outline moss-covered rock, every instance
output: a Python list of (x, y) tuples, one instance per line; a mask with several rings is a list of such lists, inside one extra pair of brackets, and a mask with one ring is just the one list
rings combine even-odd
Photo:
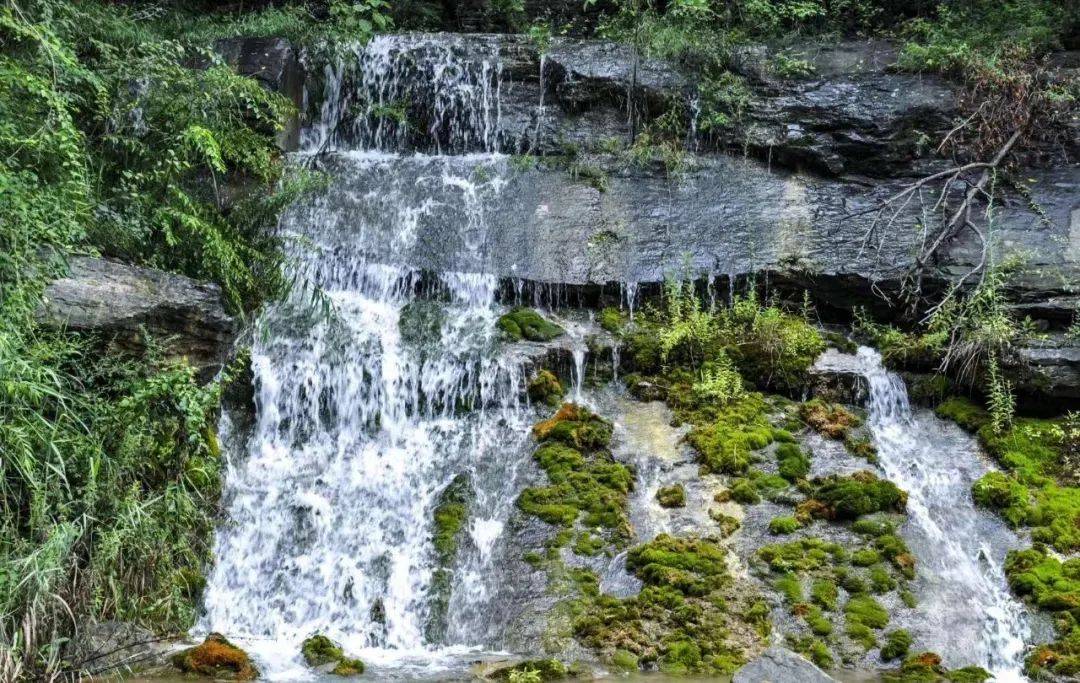
[(906, 506), (907, 494), (890, 481), (880, 479), (870, 471), (861, 471), (848, 476), (832, 475), (814, 480), (812, 498), (825, 505), (829, 515), (837, 519), (855, 519), (861, 516), (881, 512), (903, 512)]
[(881, 649), (880, 655), (883, 661), (889, 661), (902, 658), (907, 655), (913, 641), (912, 637), (908, 631), (904, 629), (899, 629), (887, 633), (885, 643)]
[(656, 494), (656, 499), (661, 506), (667, 508), (681, 508), (686, 506), (686, 496), (684, 487), (680, 484), (676, 484), (659, 488)]
[(173, 655), (170, 661), (180, 672), (222, 680), (255, 680), (260, 674), (246, 652), (231, 643), (221, 634), (210, 633), (202, 644), (184, 650)]
[(710, 472), (732, 474), (743, 474), (749, 469), (754, 452), (772, 444), (778, 432), (770, 423), (767, 417), (767, 407), (761, 394), (748, 394), (742, 398), (714, 410), (711, 420), (696, 424), (687, 437), (687, 441), (699, 454), (703, 466)]
[(626, 316), (620, 309), (613, 307), (605, 307), (597, 314), (597, 321), (601, 328), (613, 334), (617, 334), (621, 333), (626, 322)]
[(811, 464), (809, 455), (795, 443), (780, 443), (776, 450), (776, 455), (778, 463), (780, 476), (793, 482), (803, 479), (809, 474)]
[[(629, 538), (630, 529), (627, 514), (628, 494), (633, 488), (634, 474), (626, 465), (616, 462), (606, 447), (611, 439), (612, 425), (584, 407), (565, 403), (553, 417), (534, 426), (533, 433), (541, 443), (533, 456), (548, 478), (550, 485), (526, 488), (518, 498), (517, 505), (522, 511), (570, 531), (579, 521), (587, 529), (608, 531), (608, 541), (620, 544)], [(597, 540), (581, 541), (574, 545), (586, 554), (597, 554)]]
[(925, 652), (907, 657), (898, 670), (883, 673), (883, 680), (898, 683), (933, 683), (939, 681), (951, 681), (955, 683), (982, 683), (991, 678), (990, 674), (981, 668), (973, 666), (950, 670), (943, 666), (940, 655), (932, 652)]
[[(567, 665), (556, 659), (535, 659), (521, 662), (494, 670), (486, 678), (493, 680), (529, 680), (548, 681), (565, 679), (570, 675)], [(529, 674), (532, 671), (531, 675), (524, 676), (520, 674)]]
[(312, 667), (325, 667), (329, 665), (334, 665), (328, 671), (334, 675), (346, 677), (359, 675), (364, 672), (365, 666), (361, 660), (347, 657), (340, 646), (324, 635), (317, 634), (304, 640), (301, 646), (301, 653), (306, 663)]
[(771, 519), (768, 527), (770, 533), (774, 535), (786, 535), (791, 534), (803, 527), (802, 525), (794, 516), (782, 516)]
[(498, 327), (508, 339), (516, 341), (524, 340), (535, 341), (548, 341), (562, 335), (565, 331), (558, 325), (547, 320), (533, 309), (521, 307), (516, 307), (499, 318), (497, 322)]
[(532, 402), (544, 404), (556, 409), (560, 406), (565, 392), (557, 377), (551, 372), (545, 369), (540, 369), (530, 380), (527, 387), (527, 394)]

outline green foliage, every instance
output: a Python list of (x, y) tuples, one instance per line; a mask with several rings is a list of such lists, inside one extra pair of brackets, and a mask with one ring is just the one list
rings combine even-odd
[(902, 658), (907, 655), (913, 641), (912, 637), (908, 631), (904, 629), (897, 629), (886, 634), (886, 643), (882, 646), (880, 654), (883, 661), (888, 661)]
[(995, 434), (999, 434), (1011, 425), (1015, 411), (1015, 399), (1012, 392), (1011, 384), (1000, 375), (996, 358), (991, 357), (988, 364), (988, 391), (987, 401), (990, 418), (990, 427)]

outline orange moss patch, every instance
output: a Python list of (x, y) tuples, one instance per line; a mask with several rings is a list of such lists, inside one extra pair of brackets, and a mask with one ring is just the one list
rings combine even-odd
[(542, 421), (533, 426), (533, 436), (538, 440), (544, 440), (554, 429), (559, 423), (567, 421), (576, 421), (582, 418), (580, 416), (583, 412), (587, 417), (588, 411), (572, 403), (565, 403), (559, 409), (554, 416), (547, 420)]
[(815, 519), (830, 519), (835, 517), (835, 511), (828, 505), (815, 499), (808, 499), (799, 504), (796, 508), (795, 518), (805, 526)]
[(819, 399), (814, 399), (799, 406), (799, 417), (816, 431), (829, 438), (839, 440), (846, 439), (851, 429), (861, 424), (861, 420), (852, 413), (841, 406), (836, 404), (827, 403)]
[(172, 657), (172, 664), (181, 671), (219, 679), (242, 680), (252, 680), (258, 678), (258, 672), (246, 652), (230, 643), (225, 637), (217, 633), (210, 633), (202, 644), (180, 652)]
[(941, 657), (937, 654), (933, 652), (924, 652), (912, 658), (912, 660), (916, 665), (931, 668), (939, 666), (941, 663)]

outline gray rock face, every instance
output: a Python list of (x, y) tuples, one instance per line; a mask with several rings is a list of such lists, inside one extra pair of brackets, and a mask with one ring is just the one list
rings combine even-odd
[(731, 683), (836, 683), (835, 680), (809, 661), (786, 649), (777, 646), (769, 649), (759, 656), (736, 671)]
[(936, 76), (895, 73), (887, 71), (896, 61), (897, 49), (887, 41), (845, 41), (828, 45), (808, 45), (792, 53), (789, 58), (805, 60), (814, 71), (805, 78), (781, 78), (776, 75), (775, 55), (765, 48), (746, 48), (736, 53), (735, 68), (755, 86), (742, 123), (719, 137), (730, 147), (746, 145), (777, 163), (836, 175), (854, 173), (877, 177), (918, 173), (921, 139), (937, 139), (952, 126), (958, 111), (958, 87)]
[(234, 321), (225, 311), (219, 288), (213, 284), (199, 282), (183, 276), (124, 264), (113, 260), (75, 256), (71, 261), (69, 275), (51, 283), (46, 289), (39, 317), (48, 323), (74, 331), (96, 333), (125, 348), (140, 349), (144, 341), (144, 330), (172, 356), (187, 358), (196, 368), (209, 369), (222, 361), (234, 337), (236, 326)]
[(93, 676), (134, 671), (142, 672), (167, 665), (168, 655), (173, 646), (170, 639), (158, 637), (148, 630), (128, 622), (108, 621), (94, 624), (86, 624), (81, 627), (70, 645), (67, 657), (76, 669)]
[[(289, 40), (278, 37), (241, 37), (218, 40), (214, 45), (214, 49), (224, 61), (241, 75), (256, 79), (267, 89), (285, 96), (299, 109), (303, 103), (304, 73), (297, 54)], [(286, 128), (277, 134), (278, 145), (285, 151), (297, 150), (299, 142), (299, 116), (294, 116), (287, 123)]]

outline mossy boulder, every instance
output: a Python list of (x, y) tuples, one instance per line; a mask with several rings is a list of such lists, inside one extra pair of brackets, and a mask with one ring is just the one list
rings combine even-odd
[(402, 340), (407, 344), (416, 347), (429, 347), (438, 343), (441, 338), (442, 328), (446, 315), (441, 303), (435, 301), (419, 299), (408, 303), (401, 310), (398, 324)]
[(182, 672), (220, 680), (234, 680), (243, 681), (256, 679), (260, 674), (246, 652), (231, 643), (221, 634), (211, 632), (202, 644), (179, 652), (172, 656), (171, 663)]
[(547, 320), (533, 309), (521, 307), (516, 307), (499, 318), (496, 324), (508, 339), (515, 341), (525, 340), (542, 342), (551, 340), (565, 333), (564, 329), (558, 325)]
[(943, 681), (950, 681), (954, 683), (982, 683), (990, 679), (991, 675), (983, 669), (973, 666), (950, 670), (943, 666), (941, 657), (935, 652), (924, 652), (906, 658), (898, 670), (884, 673), (882, 678), (886, 681), (894, 681), (898, 683), (915, 683)]
[(601, 328), (613, 334), (617, 334), (621, 333), (626, 323), (627, 316), (620, 310), (614, 307), (605, 307), (597, 314), (597, 322)]
[(696, 425), (687, 436), (687, 441), (699, 453), (702, 464), (709, 472), (729, 474), (745, 474), (750, 467), (754, 452), (762, 449), (774, 442), (778, 432), (768, 421), (766, 404), (761, 394), (748, 394), (721, 407), (714, 407), (709, 415), (712, 419)]
[(779, 468), (779, 473), (783, 478), (793, 482), (803, 479), (809, 474), (811, 464), (810, 457), (796, 443), (780, 443), (776, 450), (776, 455)]
[(1080, 558), (1073, 558), (1063, 561), (1037, 549), (1010, 552), (1005, 562), (1005, 572), (1012, 590), (1029, 602), (1054, 616), (1058, 637), (1054, 642), (1037, 647), (1029, 656), (1026, 663), (1028, 672), (1035, 678), (1045, 672), (1066, 678), (1080, 676)]
[(324, 635), (317, 634), (304, 640), (301, 646), (301, 653), (306, 663), (311, 667), (328, 667), (331, 674), (346, 677), (363, 674), (365, 666), (361, 660), (347, 657), (339, 645)]
[(791, 534), (803, 527), (802, 525), (794, 516), (780, 516), (772, 519), (769, 523), (769, 533), (776, 535), (786, 535)]
[(870, 471), (861, 471), (848, 476), (832, 475), (828, 477), (814, 480), (812, 498), (824, 504), (828, 514), (837, 519), (855, 519), (861, 516), (881, 512), (903, 512), (906, 506), (907, 494), (890, 481), (880, 479)]
[(681, 508), (686, 506), (686, 496), (684, 487), (680, 484), (674, 484), (674, 485), (662, 487), (656, 492), (656, 499), (661, 506), (667, 508)]
[(564, 389), (556, 376), (548, 370), (542, 368), (530, 380), (527, 387), (527, 395), (532, 402), (543, 404), (556, 408), (561, 406)]
[(907, 655), (913, 641), (912, 637), (908, 631), (904, 629), (899, 629), (887, 633), (885, 643), (881, 649), (880, 655), (883, 661), (888, 661), (902, 658)]
[(582, 406), (566, 402), (553, 417), (537, 424), (533, 428), (533, 433), (537, 440), (542, 442), (552, 440), (560, 441), (574, 448), (585, 449), (595, 449), (608, 447), (613, 431), (611, 423), (601, 418)]

